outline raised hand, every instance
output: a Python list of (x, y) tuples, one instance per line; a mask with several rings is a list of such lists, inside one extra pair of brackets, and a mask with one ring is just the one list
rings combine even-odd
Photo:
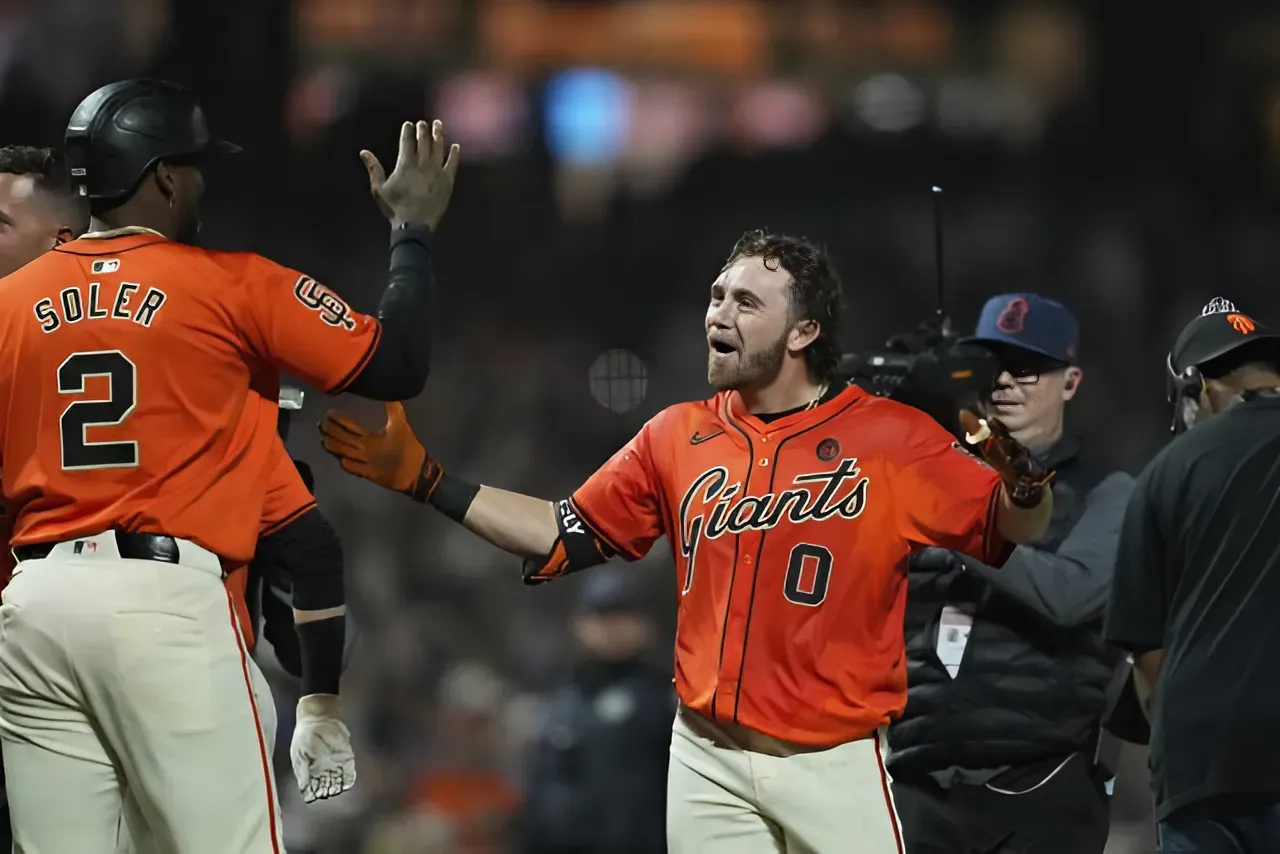
[(361, 150), (360, 155), (369, 174), (370, 190), (384, 216), (395, 226), (406, 224), (423, 224), (435, 231), (449, 204), (460, 159), (458, 144), (446, 145), (442, 123), (437, 120), (429, 124), (425, 121), (405, 122), (401, 128), (397, 161), (389, 177), (378, 158), (369, 150)]

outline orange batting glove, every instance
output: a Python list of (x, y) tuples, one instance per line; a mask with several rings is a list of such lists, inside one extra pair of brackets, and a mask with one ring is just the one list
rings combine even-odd
[(391, 490), (403, 493), (420, 502), (428, 501), (444, 473), (442, 468), (430, 457), (410, 426), (401, 402), (388, 402), (386, 406), (387, 421), (379, 432), (370, 433), (350, 418), (335, 411), (327, 412), (319, 426), (324, 449), (338, 459), (343, 470)]

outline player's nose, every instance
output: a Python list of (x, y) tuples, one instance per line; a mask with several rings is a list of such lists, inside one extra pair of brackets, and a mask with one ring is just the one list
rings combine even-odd
[(732, 316), (733, 308), (730, 303), (726, 300), (710, 307), (707, 314), (706, 321), (706, 326), (709, 331), (713, 329), (728, 329), (732, 327)]

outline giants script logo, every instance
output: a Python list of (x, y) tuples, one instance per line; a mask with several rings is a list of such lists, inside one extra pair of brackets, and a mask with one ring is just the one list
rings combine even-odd
[(1020, 297), (1012, 300), (1003, 310), (999, 316), (997, 322), (997, 328), (1008, 334), (1017, 334), (1023, 330), (1029, 307), (1027, 300)]
[[(689, 591), (692, 582), (698, 544), (702, 539), (715, 539), (725, 534), (740, 534), (747, 531), (771, 529), (783, 522), (821, 521), (834, 516), (852, 520), (860, 516), (866, 505), (869, 478), (861, 477), (856, 458), (845, 458), (832, 471), (816, 474), (804, 474), (794, 477), (793, 484), (797, 487), (780, 493), (738, 497), (742, 489), (742, 483), (728, 483), (729, 471), (723, 467), (715, 467), (698, 476), (687, 490), (680, 504), (679, 515), (682, 555), (689, 561), (683, 593)], [(808, 487), (809, 483), (821, 486), (816, 498)]]
[(299, 278), (294, 287), (295, 296), (305, 307), (318, 312), (322, 321), (328, 325), (352, 330), (355, 326), (355, 320), (350, 317), (350, 310), (347, 304), (329, 289), (309, 277), (304, 276)]

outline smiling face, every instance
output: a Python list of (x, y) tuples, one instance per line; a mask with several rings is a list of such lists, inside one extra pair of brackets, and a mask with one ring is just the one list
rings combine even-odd
[(799, 354), (817, 335), (816, 325), (810, 321), (794, 322), (790, 298), (791, 274), (777, 262), (767, 263), (762, 257), (742, 257), (727, 266), (713, 284), (705, 321), (705, 329), (709, 348), (707, 381), (718, 390), (732, 390), (765, 385), (776, 377), (789, 353)]

